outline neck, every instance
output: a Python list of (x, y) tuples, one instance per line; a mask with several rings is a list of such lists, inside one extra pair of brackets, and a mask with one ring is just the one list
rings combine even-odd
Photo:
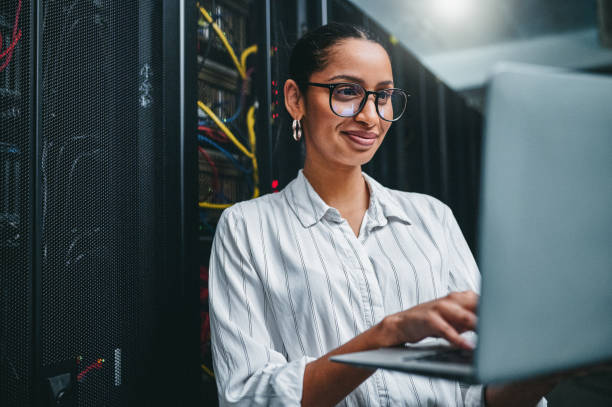
[(304, 165), (303, 173), (309, 182), (326, 204), (335, 208), (343, 215), (357, 211), (361, 212), (367, 210), (369, 203), (369, 190), (365, 180), (362, 175), (360, 166), (330, 166), (329, 164), (315, 163), (307, 158)]

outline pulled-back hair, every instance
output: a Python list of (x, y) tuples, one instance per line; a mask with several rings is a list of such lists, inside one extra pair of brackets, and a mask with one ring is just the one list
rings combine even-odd
[(350, 24), (343, 23), (331, 22), (306, 33), (304, 36), (299, 39), (292, 49), (289, 62), (289, 78), (294, 80), (302, 91), (304, 91), (311, 75), (326, 68), (329, 57), (329, 48), (344, 40), (354, 38), (367, 40), (377, 43), (385, 48), (384, 44), (370, 32), (361, 27)]

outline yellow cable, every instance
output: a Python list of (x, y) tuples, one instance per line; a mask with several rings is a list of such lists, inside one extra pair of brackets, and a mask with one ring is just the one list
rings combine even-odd
[(199, 10), (204, 17), (213, 28), (221, 40), (223, 44), (229, 53), (242, 79), (246, 79), (246, 73), (243, 65), (241, 65), (233, 49), (229, 43), (227, 39), (221, 30), (206, 10), (201, 6), (199, 6)]
[(215, 209), (225, 209), (233, 205), (234, 204), (217, 204), (206, 202), (200, 202), (199, 201), (198, 206), (202, 208)]
[(247, 115), (247, 127), (249, 135), (249, 141), (251, 145), (251, 150), (253, 154), (252, 158), (253, 175), (254, 187), (253, 198), (259, 197), (259, 187), (258, 166), (255, 151), (256, 153), (256, 138), (254, 129), (255, 123), (255, 104), (249, 108)]
[[(255, 146), (256, 142), (254, 128), (255, 121), (254, 117), (255, 105), (250, 108), (247, 115), (247, 125), (249, 133), (249, 141), (251, 145), (251, 151), (249, 151), (242, 145), (225, 125), (214, 113), (211, 109), (202, 102), (198, 101), (198, 105), (217, 125), (236, 146), (242, 152), (252, 160), (253, 170), (254, 187), (253, 198), (259, 196), (259, 192), (258, 183), (259, 183), (257, 162), (255, 154)], [(198, 4), (199, 9), (201, 13), (207, 21), (213, 28), (229, 53), (242, 79), (246, 78), (246, 58), (253, 53), (257, 52), (257, 46), (253, 45), (249, 47), (242, 52), (240, 62), (239, 62), (233, 49), (223, 33), (207, 11), (203, 7)], [(233, 204), (218, 204), (206, 202), (198, 202), (199, 207), (214, 209), (225, 209)], [(203, 369), (207, 369), (203, 364)]]
[(252, 45), (244, 50), (241, 55), (240, 61), (242, 66), (246, 73), (246, 60), (248, 56), (256, 52), (257, 52), (257, 45)]
[(246, 147), (241, 143), (236, 138), (233, 134), (225, 125), (214, 113), (210, 108), (201, 101), (197, 100), (197, 104), (217, 125), (236, 146), (236, 147), (248, 157), (253, 159), (254, 154), (246, 149)]
[(212, 377), (216, 377), (215, 376), (211, 369), (210, 369), (203, 364), (201, 364), (201, 366), (202, 370)]
[[(253, 194), (251, 199), (258, 197), (260, 193), (259, 186), (258, 165), (255, 152), (256, 152), (256, 137), (254, 128), (255, 126), (255, 112), (256, 106), (254, 105), (249, 108), (247, 115), (247, 126), (249, 137), (249, 143), (251, 146), (251, 150), (250, 157), (252, 162), (254, 187)], [(226, 209), (234, 204), (218, 204), (206, 202), (199, 202), (198, 206), (202, 208), (217, 209)], [(203, 104), (199, 107), (209, 108), (198, 100), (198, 105)], [(210, 116), (214, 121), (215, 116)], [(225, 134), (229, 137), (229, 134)]]

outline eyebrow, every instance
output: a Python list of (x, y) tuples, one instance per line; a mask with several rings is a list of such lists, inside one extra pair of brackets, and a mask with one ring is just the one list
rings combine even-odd
[[(338, 79), (343, 79), (361, 84), (365, 83), (362, 79), (354, 76), (341, 74), (342, 75), (337, 75), (332, 77), (328, 79), (328, 81), (332, 81)], [(386, 80), (388, 81), (383, 81), (379, 82), (376, 86), (390, 85), (394, 85), (392, 80)]]

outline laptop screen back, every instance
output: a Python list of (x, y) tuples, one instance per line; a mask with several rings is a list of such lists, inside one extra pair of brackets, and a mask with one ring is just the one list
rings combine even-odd
[(479, 264), (483, 279), (479, 318), (479, 341), (476, 357), (478, 379), (486, 382), (506, 380), (546, 373), (612, 358), (612, 80), (601, 76), (515, 67), (498, 72), (490, 83), (484, 141), (479, 232)]

